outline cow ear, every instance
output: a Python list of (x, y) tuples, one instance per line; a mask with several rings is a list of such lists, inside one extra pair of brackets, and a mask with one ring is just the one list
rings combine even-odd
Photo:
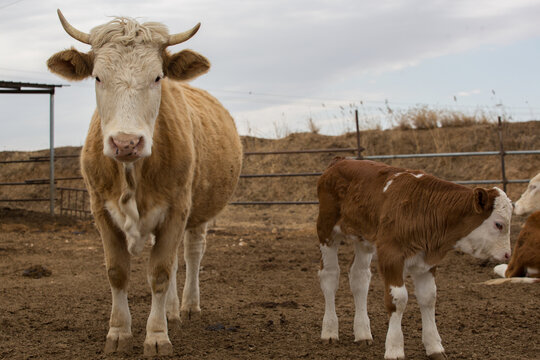
[(488, 209), (488, 205), (489, 200), (488, 198), (488, 194), (486, 190), (482, 188), (476, 188), (473, 190), (474, 194), (474, 202), (473, 206), (476, 213), (481, 213)]
[(55, 54), (48, 59), (47, 64), (50, 71), (59, 75), (69, 80), (82, 80), (92, 75), (93, 65), (92, 55), (80, 52), (71, 47), (71, 49), (62, 51)]
[(167, 58), (164, 68), (165, 74), (172, 79), (177, 80), (188, 80), (193, 79), (207, 72), (210, 68), (210, 62), (203, 56), (191, 50), (186, 49)]

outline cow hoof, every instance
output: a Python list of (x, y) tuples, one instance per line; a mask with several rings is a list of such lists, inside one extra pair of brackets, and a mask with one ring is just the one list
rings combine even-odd
[(443, 352), (441, 353), (435, 353), (427, 356), (431, 360), (444, 360), (448, 359), (445, 353)]
[(104, 350), (105, 354), (120, 353), (127, 353), (131, 352), (132, 348), (132, 340), (133, 338), (131, 334), (114, 333), (107, 336)]
[(148, 336), (144, 343), (144, 357), (163, 356), (173, 355), (173, 348), (168, 336), (164, 334)]
[(183, 310), (181, 311), (180, 312), (180, 316), (181, 322), (193, 321), (201, 318), (201, 311), (199, 310)]
[(355, 340), (355, 344), (356, 343), (361, 347), (368, 347), (372, 345), (373, 344), (373, 340), (369, 339), (365, 339), (361, 340)]
[(323, 343), (324, 344), (337, 344), (339, 341), (340, 340), (336, 337), (330, 337), (328, 338), (321, 338), (321, 340)]
[(169, 328), (171, 329), (180, 327), (181, 321), (180, 317), (178, 316), (168, 316), (167, 319)]

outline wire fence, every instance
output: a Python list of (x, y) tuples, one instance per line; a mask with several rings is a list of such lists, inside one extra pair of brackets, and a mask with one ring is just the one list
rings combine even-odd
[[(530, 179), (507, 179), (505, 167), (505, 156), (540, 155), (540, 150), (527, 150), (505, 151), (503, 147), (501, 119), (499, 117), (499, 133), (500, 147), (498, 151), (469, 152), (432, 153), (418, 154), (397, 154), (361, 156), (364, 148), (360, 146), (359, 129), (357, 125), (357, 148), (340, 148), (293, 150), (264, 151), (258, 152), (245, 152), (244, 156), (280, 155), (285, 156), (293, 154), (347, 153), (351, 154), (350, 158), (373, 160), (386, 160), (420, 158), (449, 158), (488, 156), (496, 156), (500, 158), (501, 166), (501, 179), (454, 180), (453, 182), (466, 185), (473, 185), (502, 184), (505, 192), (508, 184), (528, 183)], [(72, 187), (58, 186), (56, 188), (60, 198), (54, 199), (57, 203), (57, 207), (62, 215), (68, 215), (83, 218), (91, 216), (89, 198), (86, 189)], [(323, 172), (291, 172), (289, 173), (273, 173), (241, 174), (240, 178), (252, 179), (263, 178), (308, 177), (320, 176)], [(232, 205), (241, 206), (262, 205), (266, 206), (289, 205), (316, 205), (319, 201), (258, 201), (238, 200), (228, 203)], [(50, 185), (50, 179), (32, 179), (18, 182), (8, 182), (0, 183), (1, 186)], [(35, 162), (48, 162), (49, 158), (45, 155), (24, 160), (4, 161), (0, 164)], [(47, 198), (22, 198), (18, 199), (0, 199), (0, 202), (37, 202), (52, 201)], [(83, 180), (79, 175), (71, 177), (61, 177), (54, 179), (55, 186), (59, 181)], [(55, 160), (78, 157), (80, 155), (59, 155)], [(356, 113), (356, 122), (358, 125), (358, 117)]]

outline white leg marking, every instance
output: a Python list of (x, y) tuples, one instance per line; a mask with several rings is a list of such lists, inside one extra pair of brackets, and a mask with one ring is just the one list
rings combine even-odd
[[(172, 345), (169, 339), (168, 334), (165, 303), (166, 304), (167, 292), (157, 292), (152, 291), (152, 300), (151, 309), (146, 328), (146, 338), (144, 344), (144, 352), (145, 356), (164, 355), (172, 355)], [(151, 278), (148, 282), (152, 283)]]
[(370, 322), (367, 311), (367, 298), (371, 276), (370, 265), (373, 254), (373, 250), (369, 251), (369, 248), (357, 241), (354, 242), (355, 253), (355, 257), (349, 273), (349, 284), (354, 297), (355, 306), (354, 329), (355, 341), (359, 341), (366, 340), (369, 344), (373, 340), (370, 328)]
[(180, 305), (178, 295), (176, 275), (177, 275), (178, 263), (178, 256), (175, 256), (173, 266), (170, 277), (169, 286), (167, 293), (166, 308), (166, 312), (167, 318), (169, 322), (180, 321)]
[(120, 351), (128, 351), (131, 344), (132, 333), (131, 332), (131, 317), (128, 302), (127, 291), (122, 289), (111, 287), (112, 297), (112, 310), (109, 325), (110, 327), (107, 336), (107, 341), (105, 351), (106, 353)]
[(508, 265), (509, 264), (500, 264), (494, 267), (494, 273), (499, 276), (503, 278), (505, 277), (505, 273), (507, 269)]
[(393, 298), (393, 302), (396, 307), (396, 311), (391, 314), (385, 345), (385, 359), (404, 359), (404, 340), (401, 325), (402, 316), (408, 300), (408, 294), (405, 285), (398, 287), (391, 286), (391, 294)]
[(339, 340), (338, 332), (338, 320), (335, 308), (335, 296), (339, 283), (340, 268), (338, 262), (338, 253), (339, 241), (334, 241), (333, 246), (321, 245), (320, 248), (322, 259), (323, 267), (318, 273), (320, 281), (320, 285), (325, 299), (325, 311), (322, 324), (321, 339), (324, 341)]
[(183, 316), (188, 318), (192, 315), (200, 313), (200, 301), (199, 278), (199, 273), (201, 260), (205, 251), (206, 243), (206, 231), (207, 225), (205, 224), (198, 228), (187, 230), (184, 235), (184, 257), (186, 265), (186, 279), (183, 292), (181, 310)]
[(438, 353), (443, 353), (444, 351), (437, 328), (435, 318), (436, 290), (435, 278), (431, 272), (427, 272), (422, 274), (412, 274), (415, 287), (415, 294), (420, 308), (422, 320), (422, 339), (426, 352), (427, 356)]
[(527, 276), (531, 276), (536, 275), (540, 272), (538, 269), (530, 267), (527, 267)]

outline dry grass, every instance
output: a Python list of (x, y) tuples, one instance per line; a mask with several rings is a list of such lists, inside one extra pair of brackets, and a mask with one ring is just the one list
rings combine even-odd
[(463, 127), (477, 125), (484, 125), (492, 123), (484, 112), (480, 111), (473, 114), (466, 114), (459, 111), (444, 109), (432, 109), (427, 106), (421, 106), (412, 108), (402, 112), (394, 112), (393, 117), (394, 123), (396, 124), (395, 128), (401, 130), (413, 130), (411, 129), (423, 130), (439, 128), (458, 127)]

